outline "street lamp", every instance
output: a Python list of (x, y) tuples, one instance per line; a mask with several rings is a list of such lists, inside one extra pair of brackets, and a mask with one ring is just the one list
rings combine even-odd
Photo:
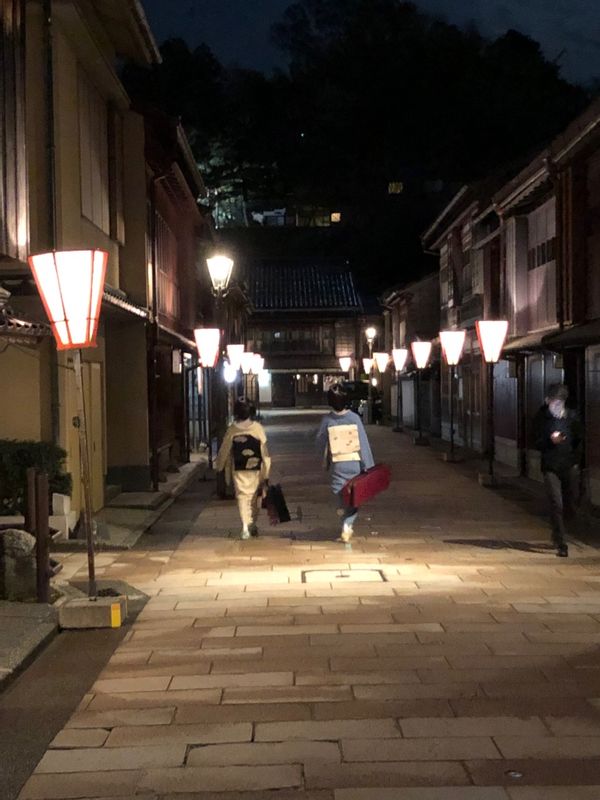
[(417, 422), (418, 434), (413, 441), (415, 445), (419, 445), (424, 446), (429, 444), (429, 440), (422, 433), (421, 382), (421, 371), (427, 367), (429, 359), (431, 353), (432, 345), (430, 341), (414, 341), (410, 344), (413, 357), (417, 370)]
[(213, 288), (213, 292), (216, 297), (224, 297), (227, 292), (233, 268), (234, 263), (232, 259), (222, 254), (217, 254), (207, 259), (207, 264)]
[(382, 375), (387, 368), (388, 363), (390, 358), (388, 353), (382, 352), (377, 352), (373, 354), (373, 356), (378, 370)]
[(87, 544), (88, 566), (88, 594), (90, 598), (97, 596), (92, 518), (91, 478), (83, 388), (81, 350), (95, 346), (108, 257), (108, 253), (101, 250), (74, 250), (70, 251), (56, 251), (30, 256), (28, 260), (59, 350), (73, 350), (78, 415), (75, 422), (78, 429), (83, 497), (83, 507), (82, 520)]
[[(368, 424), (372, 422), (372, 386), (370, 378), (371, 376), (373, 349), (373, 344), (377, 334), (377, 330), (374, 326), (370, 326), (365, 329), (365, 335), (369, 350), (369, 359), (371, 359), (371, 365), (368, 371), (369, 378), (368, 387), (367, 414), (367, 419), (365, 420)], [(366, 362), (363, 358), (363, 364)]]
[(265, 359), (259, 354), (255, 352), (252, 362), (252, 373), (255, 379), (254, 381), (254, 385), (256, 400), (257, 419), (261, 419), (260, 410), (260, 388), (258, 378), (264, 367)]
[(241, 367), (241, 358), (244, 351), (244, 344), (228, 344), (226, 348), (229, 361), (233, 369), (237, 372)]
[(340, 357), (339, 359), (340, 369), (345, 373), (349, 373), (352, 363), (352, 357)]
[(371, 358), (366, 358), (366, 357), (362, 359), (363, 367), (364, 372), (370, 377), (370, 375), (373, 365), (373, 359)]
[(496, 484), (494, 470), (495, 446), (494, 405), (494, 366), (499, 360), (508, 330), (508, 322), (497, 320), (481, 320), (476, 322), (476, 329), (483, 358), (487, 365), (488, 390), (487, 394), (488, 406), (487, 422), (488, 432), (488, 476), (480, 476), (480, 484), (492, 487)]
[(466, 331), (464, 330), (452, 330), (440, 331), (440, 340), (443, 353), (449, 369), (450, 396), (449, 400), (450, 406), (450, 452), (446, 457), (446, 461), (455, 463), (456, 459), (454, 445), (454, 393), (456, 377), (456, 368), (460, 361), (465, 343)]
[(396, 348), (392, 350), (392, 356), (397, 379), (397, 423), (394, 432), (403, 432), (402, 420), (403, 416), (402, 405), (402, 388), (400, 376), (401, 373), (404, 369), (408, 355), (408, 350), (405, 348)]
[(198, 328), (194, 332), (200, 364), (206, 371), (207, 416), (208, 428), (208, 467), (212, 470), (213, 462), (213, 439), (212, 420), (213, 392), (214, 387), (211, 378), (211, 373), (215, 368), (219, 359), (220, 349), (221, 333), (220, 328)]

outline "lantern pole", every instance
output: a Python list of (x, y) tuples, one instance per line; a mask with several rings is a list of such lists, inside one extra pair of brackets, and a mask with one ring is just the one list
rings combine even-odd
[(88, 596), (92, 598), (97, 596), (97, 589), (95, 571), (95, 557), (93, 535), (91, 482), (87, 430), (84, 394), (83, 387), (81, 349), (73, 350), (78, 415), (73, 422), (78, 430), (80, 455), (81, 475), (81, 482), (83, 493), (83, 506), (81, 519), (87, 544), (88, 568)]

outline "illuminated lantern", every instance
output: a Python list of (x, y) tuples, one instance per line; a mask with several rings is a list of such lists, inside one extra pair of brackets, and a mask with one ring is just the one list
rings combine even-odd
[(378, 371), (381, 373), (385, 372), (386, 369), (389, 362), (389, 353), (377, 352), (373, 354), (373, 355)]
[(217, 328), (201, 328), (194, 331), (200, 363), (203, 367), (214, 368), (218, 360), (220, 344), (220, 330)]
[(418, 370), (426, 368), (430, 357), (432, 346), (431, 341), (413, 341), (411, 344), (412, 355)]
[(339, 359), (340, 369), (344, 372), (349, 372), (352, 364), (352, 357), (340, 357)]
[(440, 332), (440, 340), (443, 353), (448, 366), (455, 366), (459, 364), (462, 354), (464, 346), (466, 334), (466, 330), (449, 330)]
[(214, 292), (218, 295), (226, 292), (230, 280), (234, 262), (229, 257), (222, 255), (216, 255), (207, 259), (207, 264)]
[(366, 357), (362, 359), (362, 360), (364, 372), (369, 375), (371, 371), (373, 366), (373, 359), (371, 358), (366, 358)]
[(241, 368), (241, 357), (244, 350), (244, 344), (228, 344), (226, 349), (229, 361), (232, 368), (237, 371)]
[(252, 372), (252, 368), (254, 364), (254, 352), (243, 352), (241, 355), (241, 368), (244, 375), (248, 375)]
[(398, 348), (392, 350), (392, 356), (394, 363), (394, 367), (397, 372), (401, 372), (404, 368), (408, 357), (408, 350), (405, 348)]
[(101, 250), (74, 250), (72, 251), (58, 251), (30, 256), (29, 263), (59, 350), (78, 349), (95, 347), (101, 304), (103, 293), (108, 253)]
[(504, 344), (508, 330), (508, 321), (494, 321), (486, 320), (476, 322), (477, 333), (484, 360), (489, 364), (497, 363), (500, 357)]

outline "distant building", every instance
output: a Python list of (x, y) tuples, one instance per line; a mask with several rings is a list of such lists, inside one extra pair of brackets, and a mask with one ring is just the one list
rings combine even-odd
[(246, 348), (264, 355), (266, 369), (270, 375), (270, 387), (263, 387), (263, 401), (279, 407), (324, 405), (326, 393), (332, 382), (349, 376), (340, 369), (339, 357), (352, 357), (352, 375), (359, 377), (362, 370), (360, 358), (365, 355), (364, 328), (369, 324), (382, 324), (379, 309), (370, 314), (356, 288), (352, 274), (348, 268), (316, 263), (259, 263), (246, 266), (246, 281), (251, 313), (248, 323)]

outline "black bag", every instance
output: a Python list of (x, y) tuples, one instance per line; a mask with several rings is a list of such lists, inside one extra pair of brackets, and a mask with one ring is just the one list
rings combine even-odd
[(271, 525), (275, 525), (279, 523), (290, 522), (291, 518), (285, 499), (283, 492), (280, 485), (269, 485), (266, 493), (262, 501), (262, 508), (266, 508)]

